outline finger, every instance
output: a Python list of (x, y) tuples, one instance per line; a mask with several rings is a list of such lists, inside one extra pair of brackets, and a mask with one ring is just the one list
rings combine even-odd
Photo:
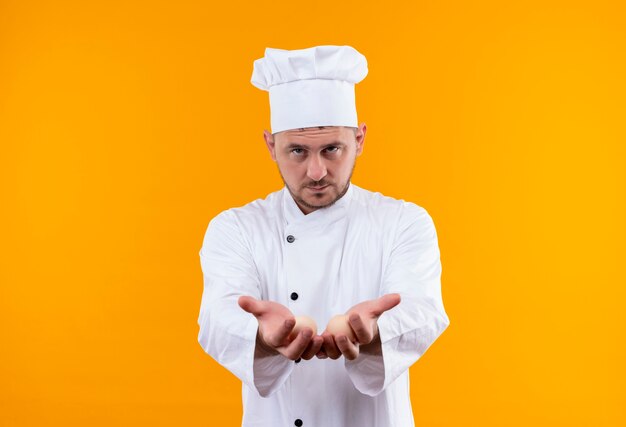
[(361, 316), (357, 313), (353, 313), (349, 315), (349, 322), (350, 326), (354, 332), (358, 342), (361, 344), (368, 344), (372, 341), (373, 337), (373, 332), (370, 327), (368, 327)]
[(262, 302), (250, 296), (241, 296), (238, 300), (239, 306), (245, 311), (252, 314), (257, 317), (264, 313), (264, 308)]
[(284, 344), (291, 333), (294, 327), (296, 322), (294, 317), (287, 317), (282, 323), (278, 329), (272, 333), (270, 333), (267, 340), (268, 344), (269, 344), (275, 347), (278, 347)]
[(347, 360), (353, 360), (357, 358), (359, 354), (359, 348), (357, 344), (353, 344), (345, 335), (340, 335), (335, 338), (337, 346), (341, 352)]
[(313, 335), (313, 331), (309, 328), (305, 328), (299, 332), (295, 339), (288, 345), (279, 350), (284, 356), (291, 360), (295, 360), (300, 357), (310, 342)]
[[(316, 354), (316, 357), (319, 359), (325, 359), (329, 357), (327, 355), (323, 348)], [(323, 343), (323, 340), (322, 341)]]
[(303, 353), (302, 352), (301, 358), (305, 360), (309, 360), (315, 356), (319, 352), (324, 341), (321, 336), (315, 336), (311, 341)]
[(400, 303), (401, 299), (400, 295), (396, 293), (388, 294), (382, 296), (375, 301), (374, 307), (372, 310), (372, 314), (376, 317), (380, 316), (384, 312), (394, 307)]
[(340, 357), (341, 353), (336, 346), (333, 337), (329, 332), (325, 332), (321, 335), (324, 339), (323, 347), (324, 345), (324, 351), (328, 357), (334, 360)]

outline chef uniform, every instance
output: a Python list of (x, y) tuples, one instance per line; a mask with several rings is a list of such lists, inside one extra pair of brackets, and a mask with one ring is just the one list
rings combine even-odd
[[(409, 394), (409, 368), (450, 324), (442, 302), (440, 281), (441, 267), (435, 226), (427, 211), (416, 204), (383, 196), (350, 183), (347, 192), (333, 204), (304, 215), (286, 187), (241, 207), (224, 210), (210, 221), (200, 253), (204, 285), (199, 317), (199, 342), (204, 350), (241, 380), (244, 407), (243, 426), (368, 427), (402, 427), (414, 425)], [(272, 102), (272, 131), (320, 125), (356, 126), (353, 86), (367, 74), (365, 58), (350, 46), (319, 46), (296, 51), (267, 49), (265, 59), (256, 61), (253, 81), (258, 86), (282, 85)], [(238, 298), (244, 295), (277, 302), (287, 307), (295, 316), (306, 315), (314, 319), (322, 332), (331, 317), (344, 313), (356, 304), (390, 293), (400, 293), (401, 303), (378, 318), (382, 355), (360, 353), (356, 360), (336, 359), (289, 360), (280, 354), (254, 359), (258, 325), (256, 318), (239, 307)], [(331, 102), (343, 105), (348, 112), (328, 113), (328, 96), (302, 97), (294, 101), (308, 103), (310, 112), (295, 107), (285, 99), (288, 83), (297, 83), (296, 93), (306, 92), (306, 80), (323, 80), (321, 91), (332, 91)], [(325, 110), (316, 112), (311, 103)]]

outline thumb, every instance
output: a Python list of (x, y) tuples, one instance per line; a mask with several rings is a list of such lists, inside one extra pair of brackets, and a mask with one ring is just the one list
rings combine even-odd
[(241, 296), (238, 300), (239, 306), (245, 311), (254, 315), (255, 317), (261, 315), (263, 312), (263, 306), (260, 300), (258, 300), (250, 296)]
[(377, 317), (380, 316), (383, 312), (387, 311), (396, 306), (400, 303), (401, 299), (400, 295), (396, 293), (388, 294), (382, 296), (376, 300), (374, 306), (372, 310), (372, 314)]

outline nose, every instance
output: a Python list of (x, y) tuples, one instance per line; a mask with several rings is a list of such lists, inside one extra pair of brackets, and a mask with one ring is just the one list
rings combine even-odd
[(307, 167), (307, 175), (311, 180), (315, 181), (319, 181), (326, 176), (327, 170), (323, 159), (318, 155), (311, 155)]

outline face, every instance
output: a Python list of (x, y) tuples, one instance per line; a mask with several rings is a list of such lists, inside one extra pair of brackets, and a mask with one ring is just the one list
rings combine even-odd
[(348, 188), (357, 157), (362, 153), (366, 127), (363, 122), (355, 131), (354, 128), (334, 126), (320, 128), (316, 127), (283, 131), (273, 135), (266, 131), (264, 133), (265, 140), (273, 160), (277, 163), (283, 181), (303, 213), (307, 214), (315, 210), (330, 206), (344, 195)]

